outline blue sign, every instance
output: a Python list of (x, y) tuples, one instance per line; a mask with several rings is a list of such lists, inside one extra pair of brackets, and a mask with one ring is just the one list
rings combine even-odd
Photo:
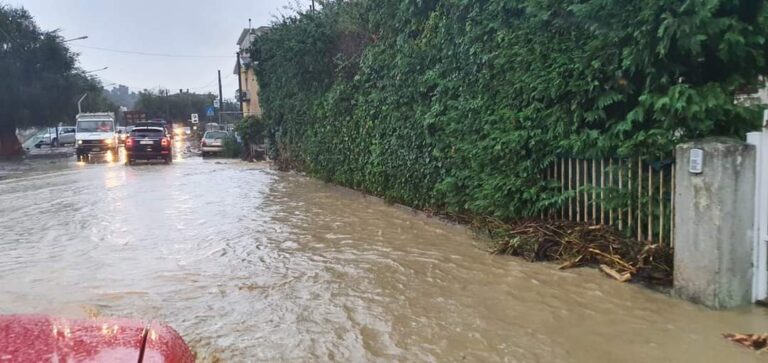
[(209, 106), (206, 111), (207, 116), (210, 117), (214, 116), (214, 108), (213, 106)]

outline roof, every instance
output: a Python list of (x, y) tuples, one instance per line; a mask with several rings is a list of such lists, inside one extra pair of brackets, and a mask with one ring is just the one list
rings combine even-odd
[(267, 32), (271, 29), (269, 26), (262, 26), (255, 29), (251, 28), (245, 28), (241, 33), (236, 44), (242, 49), (247, 48), (247, 46), (243, 46), (243, 43), (246, 38), (249, 34), (249, 31), (253, 36), (257, 36), (263, 34)]
[[(238, 74), (238, 66), (237, 62), (241, 61), (247, 64), (249, 56), (247, 50), (250, 46), (250, 42), (252, 42), (255, 37), (263, 34), (267, 32), (271, 29), (269, 26), (262, 26), (255, 29), (251, 28), (245, 28), (241, 33), (238, 39), (237, 44), (241, 52), (241, 59), (237, 60), (233, 70), (233, 74)], [(250, 39), (249, 37), (250, 32)]]
[(250, 29), (249, 28), (245, 28), (241, 33), (241, 34), (238, 39), (236, 45), (240, 46), (240, 45), (243, 41), (247, 35)]

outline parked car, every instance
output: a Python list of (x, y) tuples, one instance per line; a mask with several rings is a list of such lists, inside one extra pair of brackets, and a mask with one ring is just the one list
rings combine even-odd
[[(75, 135), (76, 131), (76, 126), (63, 126), (59, 128), (59, 132), (58, 137), (53, 136), (55, 137), (51, 140), (53, 145), (74, 145), (76, 141)], [(55, 127), (54, 129), (54, 136), (55, 134)]]
[(126, 157), (126, 163), (131, 166), (138, 160), (164, 160), (167, 165), (172, 162), (172, 150), (170, 138), (166, 134), (164, 128), (158, 127), (134, 127), (125, 143)]
[(43, 146), (70, 145), (74, 145), (76, 141), (75, 136), (75, 126), (61, 126), (58, 130), (58, 135), (55, 127), (44, 129), (36, 135), (36, 142), (34, 143), (34, 147), (39, 148)]
[(210, 122), (206, 124), (205, 125), (205, 130), (208, 131), (221, 131), (221, 127), (218, 123)]
[(203, 136), (201, 142), (201, 146), (202, 156), (205, 157), (214, 154), (220, 154), (223, 150), (224, 144), (224, 140), (229, 137), (228, 133), (221, 131), (207, 131)]

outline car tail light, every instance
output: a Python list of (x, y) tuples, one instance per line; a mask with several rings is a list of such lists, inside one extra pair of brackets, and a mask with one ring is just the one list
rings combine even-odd
[(161, 146), (164, 147), (168, 147), (169, 145), (169, 141), (167, 137), (164, 137), (161, 141)]
[(203, 147), (207, 145), (205, 139), (203, 139), (201, 144)]
[(131, 148), (133, 146), (134, 140), (133, 138), (127, 138), (125, 142), (125, 147), (127, 148)]

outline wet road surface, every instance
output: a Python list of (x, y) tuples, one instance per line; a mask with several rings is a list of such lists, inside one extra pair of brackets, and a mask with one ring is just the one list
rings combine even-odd
[(269, 170), (265, 165), (188, 158), (169, 165), (69, 164), (66, 168), (0, 181), (0, 313), (44, 313), (71, 317), (110, 316), (163, 320), (178, 329), (202, 361), (275, 361), (596, 362), (698, 361), (703, 362), (766, 361), (763, 357), (721, 339), (721, 332), (768, 332), (768, 313), (759, 308), (717, 313), (637, 287), (617, 283), (590, 269), (559, 271), (550, 265), (526, 263), (513, 258), (488, 256), (464, 229), (417, 216), (368, 197), (298, 175)]

